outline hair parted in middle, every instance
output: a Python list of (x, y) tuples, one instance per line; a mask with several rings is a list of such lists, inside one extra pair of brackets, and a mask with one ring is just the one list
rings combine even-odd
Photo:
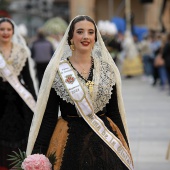
[(14, 25), (10, 19), (11, 18), (2, 17), (4, 18), (0, 18), (0, 24), (6, 22), (10, 23), (12, 27), (13, 31), (13, 35), (14, 33)]
[(76, 23), (82, 21), (86, 20), (92, 23), (93, 23), (95, 30), (95, 43), (97, 40), (97, 30), (96, 25), (93, 19), (92, 20), (89, 16), (83, 15), (79, 15), (81, 16), (77, 16), (72, 22), (70, 26), (70, 29), (68, 33), (68, 44), (71, 45), (71, 39), (73, 38), (74, 28)]

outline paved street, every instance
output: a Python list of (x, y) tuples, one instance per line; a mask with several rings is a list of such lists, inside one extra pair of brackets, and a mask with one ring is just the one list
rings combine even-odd
[(164, 91), (161, 91), (158, 86), (152, 87), (149, 83), (141, 81), (139, 77), (135, 78), (127, 79), (122, 78), (123, 94), (124, 100), (129, 130), (130, 142), (132, 153), (134, 158), (135, 170), (170, 170), (170, 162), (165, 159), (167, 147), (170, 140), (170, 96), (168, 96), (168, 90)]

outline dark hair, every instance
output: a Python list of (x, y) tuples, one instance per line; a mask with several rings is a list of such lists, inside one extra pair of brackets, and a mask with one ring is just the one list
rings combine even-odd
[(97, 30), (95, 22), (94, 23), (93, 19), (92, 19), (88, 16), (82, 15), (77, 17), (76, 17), (72, 22), (70, 26), (70, 29), (68, 33), (68, 44), (71, 45), (71, 40), (73, 36), (74, 31), (74, 27), (76, 23), (82, 21), (86, 20), (92, 23), (93, 23), (93, 24), (95, 28), (95, 41), (97, 41)]
[(42, 29), (38, 29), (37, 32), (37, 37), (41, 39), (44, 39), (45, 38), (45, 34), (43, 30)]
[(4, 22), (7, 22), (11, 24), (13, 31), (14, 34), (14, 25), (10, 19), (8, 18), (1, 18), (0, 20), (0, 24)]

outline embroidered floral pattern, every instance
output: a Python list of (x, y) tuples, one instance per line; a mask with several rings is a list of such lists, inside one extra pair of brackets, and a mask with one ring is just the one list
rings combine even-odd
[[(111, 149), (104, 143), (101, 140), (97, 134), (91, 130), (91, 128), (85, 123), (83, 119), (79, 118), (67, 118), (68, 124), (69, 129), (68, 130), (69, 135), (68, 138), (67, 143), (64, 154), (62, 164), (60, 168), (62, 170), (67, 170), (71, 168), (77, 170), (113, 170), (113, 166), (115, 170), (122, 170), (129, 169), (125, 167), (121, 161)], [(103, 116), (103, 120), (107, 127), (112, 131), (110, 127), (109, 122)], [(116, 132), (112, 132), (116, 135)]]
[[(102, 110), (106, 105), (111, 97), (111, 93), (113, 85), (115, 84), (114, 73), (115, 72), (111, 71), (110, 65), (95, 58), (94, 59), (93, 80), (94, 84), (94, 88), (92, 100), (94, 108), (94, 112), (97, 113), (97, 112)], [(64, 100), (67, 102), (69, 102), (74, 105), (74, 103), (70, 97), (69, 96), (68, 92), (66, 91), (62, 81), (58, 73), (58, 71), (54, 80), (53, 87), (58, 95)], [(86, 83), (85, 80), (80, 77), (77, 72), (73, 69), (73, 70), (79, 81), (82, 85), (86, 93), (89, 93), (88, 89), (85, 84)], [(94, 101), (96, 102), (93, 102)]]
[[(17, 76), (19, 75), (25, 65), (26, 61), (28, 57), (26, 50), (24, 48), (17, 44), (13, 44), (13, 48), (11, 54), (10, 59), (12, 63), (11, 66), (13, 67), (11, 68)], [(0, 77), (2, 77), (4, 79), (2, 74), (0, 72)]]

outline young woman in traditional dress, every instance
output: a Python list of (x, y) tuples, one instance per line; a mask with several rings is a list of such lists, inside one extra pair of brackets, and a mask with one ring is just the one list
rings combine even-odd
[(18, 151), (19, 147), (22, 151), (26, 150), (27, 142), (28, 138), (29, 130), (31, 123), (34, 109), (35, 105), (35, 100), (36, 96), (32, 79), (30, 74), (30, 70), (29, 61), (30, 53), (26, 45), (24, 40), (17, 31), (17, 28), (15, 24), (11, 19), (7, 18), (0, 18), (0, 169), (7, 170), (11, 168), (9, 165), (11, 163), (6, 159), (10, 158), (8, 156), (14, 151)]
[[(76, 17), (71, 21), (65, 34), (60, 44), (46, 69), (40, 89), (38, 100), (29, 136), (29, 140), (27, 148), (27, 155), (35, 153), (42, 153), (48, 155), (54, 153), (57, 160), (54, 169), (59, 170), (133, 170), (133, 163), (129, 147), (128, 136), (124, 107), (121, 92), (121, 82), (119, 72), (112, 58), (106, 48), (94, 21), (88, 16), (81, 15)], [(58, 117), (59, 107), (61, 112), (61, 117)]]

